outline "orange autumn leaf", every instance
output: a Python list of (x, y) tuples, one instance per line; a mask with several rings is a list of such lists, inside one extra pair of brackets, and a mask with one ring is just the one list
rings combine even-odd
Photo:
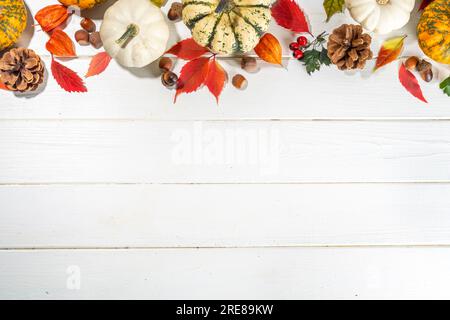
[(49, 52), (58, 57), (76, 57), (75, 46), (71, 39), (64, 31), (60, 29), (56, 29), (52, 34), (49, 40), (46, 45), (46, 48)]
[(36, 20), (45, 32), (49, 32), (64, 23), (68, 18), (70, 14), (69, 14), (68, 10), (65, 6), (61, 5), (52, 5), (45, 7), (38, 12), (35, 17)]
[(86, 78), (101, 74), (103, 72), (104, 72), (109, 65), (112, 59), (106, 52), (102, 52), (97, 54), (92, 58), (92, 59), (90, 63), (88, 72), (85, 76)]
[(219, 103), (219, 97), (224, 87), (227, 80), (227, 74), (223, 67), (219, 64), (215, 58), (210, 60), (209, 67), (209, 71), (206, 79), (205, 84), (209, 90), (214, 96), (216, 99), (217, 103)]
[(374, 68), (374, 72), (380, 68), (392, 62), (398, 58), (403, 49), (404, 45), (404, 40), (407, 36), (401, 36), (393, 38), (387, 40), (383, 43), (378, 55), (375, 67)]
[(270, 33), (266, 33), (260, 40), (259, 44), (254, 49), (257, 55), (263, 60), (269, 63), (282, 65), (282, 49), (280, 44), (277, 38)]

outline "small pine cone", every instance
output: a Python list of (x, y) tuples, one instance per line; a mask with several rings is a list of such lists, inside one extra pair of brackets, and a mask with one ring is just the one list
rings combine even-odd
[(335, 64), (340, 70), (363, 69), (367, 61), (373, 58), (373, 54), (370, 48), (372, 39), (370, 35), (363, 33), (363, 28), (359, 25), (351, 25), (345, 24), (334, 30), (332, 34), (329, 37), (327, 49), (328, 49), (328, 55), (334, 65)]
[(24, 48), (13, 48), (4, 54), (0, 61), (0, 79), (9, 90), (23, 92), (35, 91), (44, 80), (44, 65), (41, 59), (33, 50)]

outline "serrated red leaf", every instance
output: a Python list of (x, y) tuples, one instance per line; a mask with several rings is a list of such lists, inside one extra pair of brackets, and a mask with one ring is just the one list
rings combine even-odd
[(106, 52), (101, 52), (103, 53), (99, 53), (93, 57), (90, 63), (88, 71), (86, 75), (85, 76), (86, 78), (101, 74), (103, 72), (104, 72), (110, 63), (112, 59)]
[(201, 57), (190, 61), (185, 64), (181, 70), (180, 75), (177, 86), (176, 94), (174, 100), (175, 103), (178, 96), (183, 93), (190, 93), (195, 91), (205, 84), (206, 79), (208, 75), (209, 67), (209, 58), (205, 57)]
[(422, 0), (422, 2), (419, 8), (419, 10), (423, 10), (430, 4), (435, 0)]
[(5, 86), (3, 82), (0, 81), (0, 90), (5, 90), (9, 91), (7, 87)]
[(88, 92), (83, 81), (75, 72), (61, 64), (54, 59), (52, 59), (51, 67), (51, 71), (53, 76), (57, 82), (61, 87), (63, 89), (68, 92)]
[(60, 29), (56, 29), (51, 34), (50, 38), (46, 44), (46, 48), (49, 52), (55, 56), (60, 57), (76, 57), (75, 45), (71, 39), (64, 31)]
[(188, 38), (179, 42), (169, 49), (166, 53), (172, 54), (184, 60), (191, 60), (196, 59), (200, 57), (209, 51), (205, 48), (196, 43), (192, 38)]
[(426, 103), (428, 103), (424, 96), (423, 95), (421, 88), (414, 74), (408, 70), (407, 69), (403, 63), (402, 63), (399, 70), (399, 79), (401, 83), (405, 88), (408, 92), (410, 92), (413, 96)]
[(215, 58), (210, 60), (208, 74), (205, 83), (211, 93), (215, 96), (217, 103), (219, 103), (219, 97), (225, 85), (227, 78), (227, 73), (217, 61)]
[(303, 11), (295, 1), (296, 0), (278, 0), (272, 7), (272, 15), (278, 24), (283, 27), (294, 32), (299, 33), (310, 33), (310, 28), (306, 17)]
[(67, 20), (70, 15), (69, 11), (65, 6), (61, 5), (51, 5), (45, 7), (37, 12), (35, 16), (36, 21), (38, 22), (41, 27), (45, 32), (49, 32), (62, 24)]

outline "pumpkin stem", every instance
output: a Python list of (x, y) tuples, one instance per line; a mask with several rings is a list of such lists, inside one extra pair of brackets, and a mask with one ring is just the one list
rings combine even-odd
[(136, 37), (139, 33), (139, 28), (138, 26), (134, 24), (129, 24), (125, 33), (115, 42), (118, 44), (124, 49), (125, 49), (132, 39)]
[(389, 0), (377, 0), (377, 3), (380, 5), (385, 5), (389, 3), (391, 1)]
[(221, 13), (224, 11), (229, 11), (233, 8), (231, 8), (233, 5), (233, 1), (231, 0), (220, 0), (219, 4), (218, 5), (215, 10), (215, 13)]

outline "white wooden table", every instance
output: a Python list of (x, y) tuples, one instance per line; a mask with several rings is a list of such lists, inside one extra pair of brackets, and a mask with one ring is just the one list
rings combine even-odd
[[(44, 91), (30, 99), (0, 92), (0, 298), (83, 298), (358, 298), (450, 298), (450, 99), (439, 90), (437, 81), (423, 87), (429, 106), (417, 101), (399, 85), (396, 62), (368, 78), (368, 73), (348, 75), (330, 67), (310, 78), (299, 63), (286, 57), (287, 70), (265, 65), (257, 75), (249, 75), (249, 87), (244, 93), (227, 86), (218, 107), (206, 90), (180, 97), (177, 105), (172, 105), (173, 92), (163, 89), (154, 66), (138, 71), (125, 70), (113, 62), (105, 74), (87, 80), (89, 94), (66, 94), (50, 78)], [(326, 25), (320, 0), (301, 0), (316, 34), (352, 20), (346, 15), (336, 16)], [(22, 42), (43, 55), (48, 66), (50, 59), (44, 48), (46, 34), (29, 28)], [(81, 58), (65, 63), (81, 74), (85, 74), (93, 48), (77, 48)], [(419, 54), (414, 35), (415, 16), (409, 26), (394, 35), (409, 33), (405, 55)], [(171, 44), (189, 35), (181, 22), (173, 26)], [(294, 36), (275, 25), (272, 30), (286, 46)], [(32, 14), (54, 0), (26, 1)], [(236, 60), (222, 61), (230, 75), (240, 72)], [(69, 34), (77, 28), (77, 16), (68, 29)], [(103, 15), (100, 9), (89, 14), (98, 19)], [(374, 51), (378, 51), (380, 39), (374, 43)], [(442, 68), (439, 77), (449, 70)]]

